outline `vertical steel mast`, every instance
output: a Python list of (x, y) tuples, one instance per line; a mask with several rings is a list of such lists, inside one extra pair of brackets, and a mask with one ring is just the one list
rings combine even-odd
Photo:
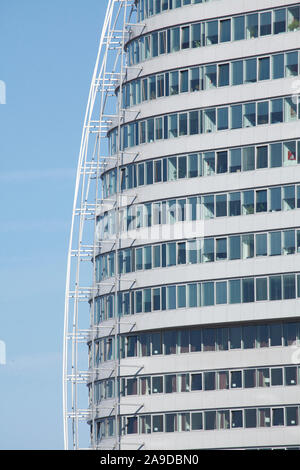
[[(82, 445), (81, 438), (81, 423), (85, 426), (83, 434), (88, 427), (86, 423), (89, 422), (91, 430), (90, 437), (92, 448), (96, 448), (95, 429), (96, 408), (94, 398), (94, 386), (90, 388), (90, 408), (84, 407), (88, 400), (86, 386), (88, 382), (92, 383), (95, 372), (94, 359), (94, 341), (99, 332), (94, 323), (95, 298), (98, 289), (96, 277), (96, 259), (101, 243), (97, 235), (97, 217), (102, 205), (100, 174), (113, 161), (119, 175), (118, 168), (122, 157), (120, 144), (117, 153), (113, 158), (109, 156), (107, 133), (112, 125), (120, 127), (124, 119), (121, 100), (123, 83), (126, 73), (126, 68), (124, 47), (128, 33), (128, 26), (134, 10), (134, 0), (108, 0), (106, 13), (100, 40), (99, 48), (90, 89), (84, 122), (77, 170), (67, 265), (65, 301), (63, 355), (63, 399), (64, 449), (77, 449), (87, 447), (87, 438)], [(115, 338), (115, 365), (113, 371), (117, 391), (119, 372), (117, 342), (120, 326), (117, 314), (113, 326)], [(116, 433), (115, 449), (120, 447), (120, 441), (117, 430), (119, 404), (117, 392), (114, 406)], [(119, 221), (119, 179), (117, 185), (115, 199), (112, 203), (116, 211), (116, 220)], [(117, 297), (119, 279), (116, 262), (116, 273), (113, 288)], [(117, 255), (119, 234), (118, 221), (114, 245)], [(86, 347), (87, 341), (90, 346), (89, 366), (86, 365), (87, 352)], [(119, 87), (118, 98), (114, 92)], [(90, 303), (90, 325), (88, 310)]]

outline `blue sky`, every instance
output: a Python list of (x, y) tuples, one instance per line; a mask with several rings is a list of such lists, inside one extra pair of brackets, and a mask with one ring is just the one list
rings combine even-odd
[(6, 83), (6, 105), (0, 105), (0, 161), (1, 241), (0, 286), (0, 339), (6, 342), (7, 364), (0, 366), (0, 449), (63, 449), (62, 414), (62, 352), (65, 276), (75, 177), (84, 114), (107, 0), (2, 0), (0, 6), (0, 79)]

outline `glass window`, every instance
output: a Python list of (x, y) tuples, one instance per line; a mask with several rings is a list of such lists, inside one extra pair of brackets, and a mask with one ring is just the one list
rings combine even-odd
[(214, 196), (212, 195), (210, 196), (204, 196), (203, 199), (203, 215), (204, 219), (214, 218)]
[(191, 348), (191, 352), (194, 352), (201, 351), (201, 330), (193, 329), (192, 329), (190, 333), (190, 340)]
[(207, 328), (203, 329), (203, 350), (206, 351), (215, 351), (216, 335), (216, 330), (213, 328)]
[(230, 374), (231, 379), (230, 384), (231, 388), (241, 388), (242, 386), (242, 372), (240, 371), (231, 371)]
[(258, 169), (263, 168), (267, 168), (268, 166), (268, 147), (267, 145), (265, 146), (261, 146), (256, 148), (256, 168)]
[(256, 344), (257, 330), (256, 326), (246, 326), (244, 327), (243, 328), (243, 348), (246, 349), (252, 349), (256, 347)]
[(284, 340), (284, 346), (290, 346), (294, 344), (296, 344), (298, 331), (298, 327), (296, 323), (286, 323), (288, 324), (284, 324), (283, 332)]
[(193, 112), (189, 112), (189, 131), (190, 135), (194, 135), (199, 133), (199, 111), (191, 111)]
[(189, 84), (188, 77), (188, 70), (182, 70), (184, 71), (180, 71), (180, 91), (181, 93), (189, 91), (188, 90), (188, 82)]
[[(229, 122), (228, 121), (228, 107), (223, 107), (225, 108), (218, 108), (217, 111), (218, 124), (217, 125), (218, 130), (223, 130), (228, 129)], [(226, 153), (228, 152), (224, 152), (222, 153)]]
[(156, 77), (154, 76), (152, 76), (148, 78), (149, 84), (149, 96), (150, 100), (156, 99)]
[(274, 323), (276, 324), (271, 324), (269, 328), (270, 332), (270, 345), (273, 346), (281, 346), (282, 344), (282, 328), (281, 324), (278, 324)]
[(284, 409), (282, 408), (273, 408), (272, 411), (272, 426), (283, 426), (284, 424)]
[(218, 86), (220, 87), (229, 85), (229, 63), (225, 64), (222, 64), (218, 66)]
[(188, 131), (187, 124), (188, 126), (187, 119), (187, 113), (182, 113), (180, 114), (179, 115), (179, 136), (187, 135)]
[(237, 216), (241, 215), (241, 196), (240, 192), (229, 193), (229, 216)]
[(253, 214), (254, 212), (254, 191), (252, 190), (248, 190), (250, 191), (243, 191), (242, 196), (242, 214), (245, 215)]
[(188, 177), (190, 178), (197, 177), (198, 175), (198, 154), (191, 154), (189, 155), (188, 156)]
[(275, 232), (270, 232), (269, 234), (270, 244), (269, 255), (272, 256), (281, 255), (281, 232), (279, 231)]
[(207, 176), (211, 175), (215, 173), (215, 153), (213, 152), (208, 152), (204, 154), (203, 163), (203, 176)]
[(165, 87), (164, 80), (164, 74), (159, 74), (161, 75), (157, 75), (157, 97), (161, 97), (165, 95), (165, 90), (164, 92)]
[(243, 171), (247, 171), (254, 170), (255, 168), (255, 147), (244, 147), (242, 150), (242, 167)]
[(284, 76), (284, 54), (276, 54), (272, 56), (272, 78), (274, 79), (283, 78)]
[(241, 171), (241, 149), (234, 149), (230, 151), (230, 160), (229, 169), (230, 173), (239, 172)]
[(293, 426), (298, 425), (298, 407), (287, 407), (286, 410), (286, 425), (289, 426)]
[(255, 409), (246, 409), (245, 412), (245, 427), (248, 428), (255, 428), (257, 424), (256, 423), (257, 418), (256, 415), (257, 410)]
[(293, 76), (297, 76), (298, 74), (298, 52), (291, 52), (286, 54), (286, 58), (285, 75), (288, 77)]
[(258, 60), (258, 79), (261, 80), (266, 80), (270, 79), (270, 58), (268, 57), (263, 57)]
[(270, 276), (269, 280), (270, 284), (270, 300), (281, 300), (282, 298), (282, 287), (281, 276)]
[(261, 125), (266, 124), (269, 122), (269, 101), (264, 101), (266, 102), (258, 102), (257, 105), (257, 125)]
[(272, 32), (272, 12), (270, 11), (268, 12), (264, 12), (260, 14), (260, 36), (270, 35)]
[(151, 335), (152, 339), (152, 355), (162, 354), (162, 345), (161, 334), (159, 333), (154, 333)]
[(243, 235), (242, 238), (242, 259), (252, 258), (254, 255), (254, 234), (249, 234), (247, 235)]
[(226, 42), (231, 41), (231, 19), (227, 19), (225, 20), (221, 20), (220, 23), (220, 42)]
[(231, 128), (233, 129), (242, 128), (242, 105), (232, 105), (231, 108)]
[(283, 373), (282, 368), (274, 368), (272, 369), (271, 370), (271, 385), (274, 386), (283, 385)]
[(212, 282), (203, 282), (201, 285), (201, 302), (202, 306), (209, 306), (214, 305), (214, 283)]
[(263, 427), (270, 427), (271, 422), (270, 415), (270, 408), (262, 408), (258, 409), (258, 426)]
[(281, 99), (275, 99), (271, 100), (271, 124), (284, 122), (283, 121), (283, 100)]
[(165, 432), (176, 432), (177, 430), (177, 414), (166, 414), (165, 417)]
[(256, 125), (256, 107), (255, 103), (248, 103), (244, 105), (243, 106), (243, 126), (246, 127), (252, 127)]
[(203, 422), (202, 413), (200, 412), (196, 413), (191, 413), (192, 429), (193, 430), (199, 430), (203, 429)]
[(243, 61), (241, 60), (239, 61), (235, 61), (231, 63), (231, 84), (234, 85), (238, 85), (242, 84), (244, 80), (243, 65)]
[(166, 331), (163, 333), (164, 341), (164, 353), (165, 355), (176, 354), (177, 336), (177, 332), (174, 330), (169, 330), (171, 331)]
[(168, 138), (176, 138), (178, 135), (178, 114), (168, 115), (168, 130), (169, 128)]
[(283, 145), (283, 165), (286, 166), (294, 165), (297, 163), (296, 152), (296, 141), (288, 141), (290, 142), (285, 142)]
[(244, 387), (247, 388), (252, 388), (256, 387), (256, 370), (254, 369), (250, 369), (248, 370), (244, 370)]
[(256, 300), (258, 301), (262, 301), (267, 300), (268, 296), (268, 284), (266, 276), (265, 278), (257, 278), (256, 281)]
[(241, 301), (241, 292), (240, 281), (239, 279), (237, 280), (230, 280), (229, 283), (229, 303), (231, 304), (240, 303)]
[(201, 90), (200, 89), (200, 71), (199, 67), (195, 67), (190, 69), (190, 91), (192, 92)]
[(267, 210), (267, 190), (257, 190), (256, 193), (256, 212), (266, 212)]
[(163, 415), (154, 415), (152, 418), (152, 432), (163, 432)]
[(270, 147), (270, 165), (272, 168), (275, 167), (281, 167), (282, 165), (282, 145), (281, 143), (277, 143), (275, 144), (271, 144)]
[(163, 378), (165, 378), (165, 387), (164, 392), (167, 393), (174, 393), (177, 391), (176, 382), (176, 375), (174, 374), (172, 375), (167, 375)]
[(232, 327), (230, 328), (229, 329), (229, 335), (230, 349), (241, 349), (242, 329), (241, 327)]
[(246, 39), (250, 39), (258, 37), (258, 14), (250, 14), (246, 15)]
[(289, 122), (293, 121), (297, 119), (297, 103), (295, 102), (295, 98), (285, 98), (284, 101), (284, 120), (285, 122)]
[(220, 239), (216, 239), (216, 261), (226, 259), (227, 257), (227, 239), (225, 238), (218, 238)]
[(278, 9), (274, 11), (273, 31), (273, 34), (278, 34), (286, 31), (286, 9), (284, 8), (280, 9)]
[(299, 6), (294, 7), (288, 8), (287, 13), (288, 31), (295, 31), (299, 30), (300, 24), (300, 17)]
[(293, 185), (289, 186), (284, 186), (283, 189), (283, 202), (282, 207), (284, 211), (292, 210), (295, 209), (295, 186)]
[(204, 429), (207, 430), (212, 430), (216, 429), (216, 411), (205, 411), (204, 414), (204, 422), (205, 424)]
[(216, 373), (214, 372), (204, 372), (204, 390), (215, 390), (216, 388)]
[(214, 108), (210, 109), (206, 109), (204, 112), (204, 133), (206, 133), (215, 132), (216, 128), (216, 109)]
[(257, 59), (255, 58), (251, 59), (249, 59), (245, 60), (245, 83), (257, 82)]
[[(228, 164), (227, 151), (220, 151), (222, 152), (217, 152), (217, 173), (226, 173), (228, 170)], [(227, 120), (227, 125), (228, 123), (228, 118)], [(225, 108), (220, 108), (223, 109)]]
[(223, 282), (216, 282), (216, 304), (226, 304), (227, 302), (227, 282), (225, 281)]
[(240, 236), (236, 235), (238, 236), (230, 236), (229, 239), (229, 258), (230, 260), (239, 259), (241, 258), (241, 241)]
[(233, 40), (235, 41), (245, 39), (245, 16), (240, 16), (236, 17), (233, 17)]
[(186, 286), (184, 285), (182, 286), (177, 286), (177, 308), (181, 308), (186, 307)]
[(293, 367), (286, 367), (284, 368), (285, 372), (285, 385), (289, 386), (293, 385), (297, 385), (297, 367), (295, 366), (291, 366)]
[(185, 26), (181, 28), (181, 49), (186, 49), (190, 47), (190, 37), (189, 39), (190, 33), (190, 26)]
[(171, 29), (171, 52), (175, 52), (180, 50), (180, 28), (178, 27)]
[(222, 194), (224, 195), (216, 195), (216, 217), (220, 217), (227, 216), (227, 194)]
[(191, 390), (194, 391), (198, 390), (202, 390), (202, 374), (200, 373), (196, 373), (198, 374), (191, 374)]
[(254, 302), (254, 278), (244, 278), (246, 279), (242, 279), (242, 299), (243, 303)]
[(243, 414), (242, 410), (233, 410), (235, 411), (231, 411), (231, 427), (234, 428), (242, 428), (243, 426)]
[(270, 212), (281, 211), (281, 187), (276, 187), (278, 188), (271, 188), (269, 192), (270, 200), (269, 206), (269, 210)]
[(198, 24), (192, 24), (191, 27), (191, 44), (192, 48), (196, 48), (201, 46), (201, 23), (196, 23)]
[(283, 254), (287, 255), (288, 254), (294, 254), (295, 252), (295, 231), (293, 230), (283, 231)]
[(285, 274), (287, 275), (283, 275), (283, 299), (291, 299), (296, 298), (296, 289), (295, 274)]
[(218, 373), (218, 388), (221, 390), (229, 389), (229, 375), (228, 371), (221, 371), (219, 372)]
[(218, 21), (209, 21), (207, 22), (206, 23), (206, 45), (218, 44)]

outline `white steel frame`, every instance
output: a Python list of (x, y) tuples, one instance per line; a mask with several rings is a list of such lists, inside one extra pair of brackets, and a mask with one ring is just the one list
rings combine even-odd
[[(64, 448), (77, 450), (86, 446), (80, 446), (79, 424), (82, 420), (91, 424), (91, 448), (97, 448), (95, 433), (96, 408), (94, 401), (94, 386), (91, 387), (90, 407), (85, 409), (80, 406), (80, 390), (85, 385), (84, 402), (88, 400), (86, 390), (87, 381), (93, 384), (95, 373), (94, 362), (88, 371), (81, 366), (82, 358), (79, 351), (80, 344), (90, 342), (94, 347), (94, 339), (99, 336), (99, 327), (94, 326), (94, 302), (98, 287), (96, 282), (95, 259), (101, 243), (96, 237), (96, 226), (97, 214), (101, 208), (101, 193), (100, 176), (110, 160), (107, 142), (107, 132), (113, 121), (120, 129), (124, 116), (121, 103), (123, 82), (126, 75), (126, 66), (124, 45), (128, 36), (129, 21), (134, 10), (134, 0), (107, 0), (107, 7), (95, 66), (90, 89), (84, 122), (77, 171), (67, 263), (65, 298), (63, 352), (63, 406)], [(112, 328), (115, 336), (115, 361), (111, 374), (117, 386), (120, 371), (116, 341), (120, 330), (120, 320), (116, 314)], [(120, 449), (120, 438), (118, 434), (119, 398), (117, 392), (112, 411), (115, 415), (116, 436), (113, 448)], [(117, 181), (117, 191), (114, 197), (114, 206), (118, 212), (120, 203), (118, 190), (120, 181)], [(114, 285), (115, 296), (118, 292), (119, 277), (116, 265)], [(87, 302), (91, 303), (91, 324), (87, 327)], [(119, 149), (115, 159), (118, 176), (118, 168), (123, 155)], [(114, 245), (117, 253), (119, 240), (118, 227), (116, 227), (116, 236)], [(84, 269), (87, 265), (86, 260), (93, 262), (93, 268)], [(119, 86), (118, 98), (116, 98), (115, 90)]]

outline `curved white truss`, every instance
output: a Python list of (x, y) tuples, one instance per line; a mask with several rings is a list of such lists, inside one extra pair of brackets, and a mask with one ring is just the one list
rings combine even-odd
[[(80, 446), (79, 424), (82, 419), (87, 429), (87, 420), (94, 424), (95, 411), (93, 405), (84, 409), (80, 405), (80, 390), (84, 384), (84, 403), (88, 403), (86, 384), (90, 376), (86, 366), (81, 367), (81, 363), (87, 356), (87, 350), (82, 356), (79, 350), (82, 342), (86, 346), (87, 341), (93, 337), (93, 332), (89, 325), (88, 302), (94, 305), (93, 299), (96, 291), (95, 266), (95, 255), (100, 242), (96, 240), (96, 219), (101, 203), (100, 175), (109, 161), (107, 146), (107, 132), (113, 120), (115, 125), (120, 126), (122, 121), (121, 90), (126, 71), (124, 48), (129, 20), (133, 10), (134, 0), (107, 0), (107, 8), (100, 40), (99, 48), (90, 89), (84, 122), (77, 170), (67, 265), (64, 323), (63, 360), (63, 401), (64, 447), (77, 449), (88, 446)], [(116, 98), (115, 89), (118, 85), (120, 89), (119, 98)], [(97, 447), (92, 436), (91, 448)], [(90, 265), (85, 261), (93, 261), (92, 270)], [(119, 155), (117, 155), (116, 168), (119, 164)], [(115, 203), (118, 208), (118, 192)], [(114, 448), (118, 448), (117, 441)]]

